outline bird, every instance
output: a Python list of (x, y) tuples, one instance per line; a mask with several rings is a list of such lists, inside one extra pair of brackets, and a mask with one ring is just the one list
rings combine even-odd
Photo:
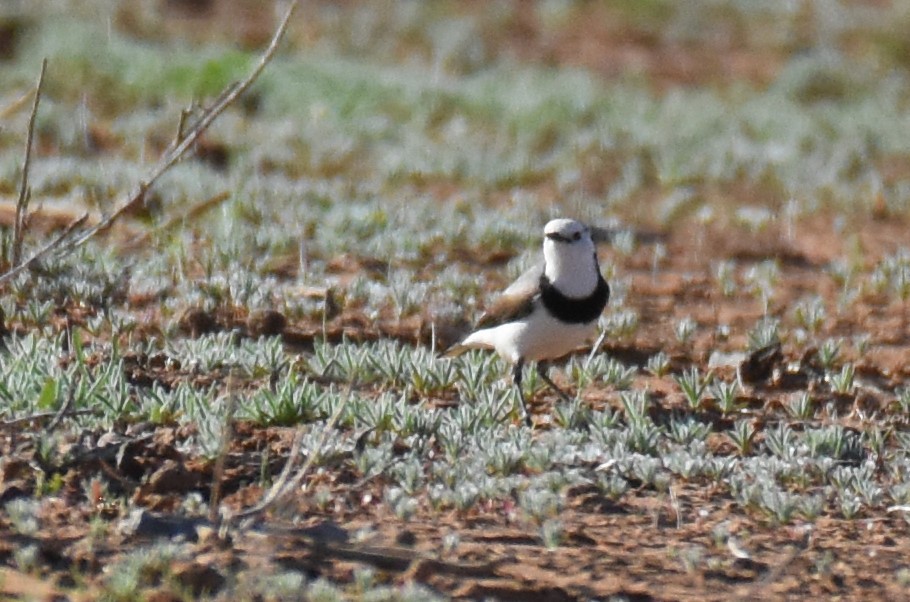
[(512, 366), (512, 381), (517, 389), (526, 425), (533, 426), (521, 386), (523, 369), (526, 363), (534, 362), (541, 379), (567, 402), (571, 399), (546, 375), (547, 362), (564, 357), (590, 341), (596, 333), (598, 319), (609, 301), (610, 289), (600, 270), (595, 243), (610, 235), (608, 231), (589, 227), (575, 219), (560, 218), (549, 221), (544, 227), (543, 261), (524, 273), (501, 293), (481, 316), (471, 334), (445, 351), (442, 357), (455, 357), (471, 349), (492, 349)]

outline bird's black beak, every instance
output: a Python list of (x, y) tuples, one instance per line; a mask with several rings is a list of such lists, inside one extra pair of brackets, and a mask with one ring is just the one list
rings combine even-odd
[(546, 233), (545, 237), (556, 242), (568, 243), (572, 240), (557, 233)]

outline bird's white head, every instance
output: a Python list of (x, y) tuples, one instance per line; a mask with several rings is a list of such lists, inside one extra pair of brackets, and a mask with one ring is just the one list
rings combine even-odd
[(552, 220), (545, 225), (544, 232), (545, 239), (543, 247), (545, 263), (545, 273), (556, 288), (569, 297), (578, 298), (585, 297), (591, 294), (597, 286), (599, 275), (595, 247), (589, 228), (576, 220), (561, 218)]

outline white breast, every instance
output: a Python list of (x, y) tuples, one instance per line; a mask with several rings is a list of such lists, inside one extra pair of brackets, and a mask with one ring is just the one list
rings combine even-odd
[(568, 324), (558, 321), (547, 313), (542, 307), (538, 307), (534, 312), (525, 319), (478, 331), (466, 338), (462, 345), (470, 347), (492, 348), (507, 361), (514, 363), (523, 358), (528, 361), (536, 361), (560, 358), (588, 343), (596, 333), (596, 322), (585, 324)]

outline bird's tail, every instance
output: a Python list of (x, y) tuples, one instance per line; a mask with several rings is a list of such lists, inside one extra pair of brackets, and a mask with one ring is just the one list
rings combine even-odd
[(473, 347), (462, 343), (456, 343), (441, 353), (439, 357), (442, 358), (453, 358), (463, 354)]

